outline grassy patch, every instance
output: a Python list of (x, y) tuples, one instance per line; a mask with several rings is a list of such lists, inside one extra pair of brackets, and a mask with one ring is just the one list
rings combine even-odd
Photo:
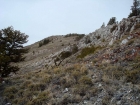
[(101, 47), (90, 46), (92, 47), (86, 47), (82, 49), (81, 54), (76, 57), (79, 58), (83, 58), (88, 55), (91, 54), (93, 54), (96, 50), (100, 48)]

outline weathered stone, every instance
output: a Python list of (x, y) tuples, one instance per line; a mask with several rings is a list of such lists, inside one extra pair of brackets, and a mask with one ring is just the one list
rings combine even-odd
[(123, 39), (125, 40), (122, 40), (121, 44), (125, 44), (129, 41), (127, 39)]

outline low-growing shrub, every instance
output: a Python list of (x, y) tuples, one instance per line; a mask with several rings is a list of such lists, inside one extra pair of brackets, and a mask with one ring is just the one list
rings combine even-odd
[(31, 105), (43, 105), (47, 104), (47, 103), (49, 99), (49, 92), (48, 91), (44, 91), (40, 93), (37, 97), (38, 98), (33, 99), (32, 101), (27, 104)]
[(85, 36), (85, 34), (79, 34), (75, 33), (71, 33), (64, 36), (66, 37), (70, 37), (77, 36), (76, 39), (77, 41), (81, 39), (81, 38)]
[(10, 86), (12, 87), (7, 87), (4, 91), (4, 96), (8, 98), (9, 99), (14, 99), (16, 97), (15, 94), (16, 92), (17, 94), (18, 90), (15, 86)]
[(138, 68), (139, 69), (131, 70), (126, 71), (126, 80), (127, 82), (131, 82), (134, 83), (134, 84), (139, 82), (140, 76), (140, 69)]
[(39, 42), (39, 47), (40, 47), (49, 43), (51, 41), (48, 39), (44, 39), (44, 40)]
[(81, 96), (85, 96), (88, 91), (88, 89), (91, 87), (88, 85), (82, 84), (78, 84), (74, 86), (72, 90), (73, 94), (79, 94)]
[(64, 51), (60, 53), (61, 60), (62, 59), (64, 59), (70, 56), (71, 56), (72, 53), (69, 51)]
[(83, 58), (88, 55), (91, 54), (92, 54), (99, 48), (101, 47), (90, 46), (92, 47), (86, 47), (82, 49), (81, 54), (76, 57), (79, 58)]
[(45, 89), (46, 85), (47, 84), (38, 83), (34, 83), (36, 84), (30, 84), (28, 87), (30, 91), (43, 91)]
[(93, 84), (91, 78), (90, 78), (86, 76), (82, 76), (79, 80), (79, 84), (81, 84), (92, 85)]

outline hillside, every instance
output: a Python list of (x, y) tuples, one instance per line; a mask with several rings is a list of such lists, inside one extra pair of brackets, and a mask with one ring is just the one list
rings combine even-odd
[[(15, 64), (21, 68), (17, 75), (11, 73), (11, 77), (6, 78), (4, 83), (0, 83), (0, 105), (9, 105), (5, 103), (10, 103), (13, 105), (139, 105), (140, 101), (140, 37), (140, 16), (135, 16), (130, 18), (124, 19), (117, 24), (109, 25), (105, 27), (102, 27), (87, 35), (83, 35), (73, 34), (67, 35), (53, 36), (44, 39), (26, 47), (29, 48), (29, 52), (25, 55), (26, 57), (25, 61), (20, 63)], [(40, 42), (44, 42), (45, 39), (49, 41), (43, 45), (39, 46)]]

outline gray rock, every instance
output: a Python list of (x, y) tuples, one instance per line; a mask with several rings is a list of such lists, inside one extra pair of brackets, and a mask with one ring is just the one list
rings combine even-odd
[(128, 41), (129, 40), (126, 39), (122, 40), (121, 45), (122, 43), (122, 45), (127, 43)]

